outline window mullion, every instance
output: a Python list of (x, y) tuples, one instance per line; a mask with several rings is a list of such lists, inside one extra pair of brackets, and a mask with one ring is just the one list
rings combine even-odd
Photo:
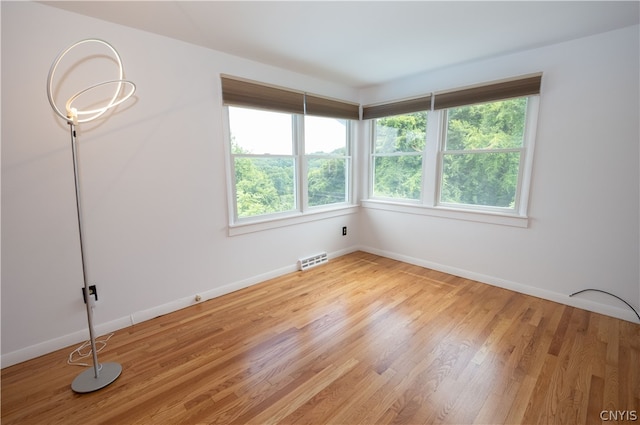
[(500, 153), (521, 153), (525, 150), (521, 147), (516, 148), (504, 148), (482, 149), (456, 150), (443, 150), (443, 153), (449, 155), (456, 155), (477, 154)]
[(380, 153), (374, 153), (373, 155), (376, 157), (397, 157), (416, 156), (420, 156), (424, 155), (424, 152), (420, 151), (415, 151), (411, 152), (402, 152)]
[(422, 202), (424, 205), (432, 207), (437, 204), (438, 183), (438, 176), (439, 164), (438, 157), (440, 142), (440, 136), (442, 133), (442, 123), (444, 122), (441, 116), (443, 111), (430, 111), (427, 115), (427, 121), (426, 140), (423, 161), (423, 192)]
[(297, 201), (297, 209), (304, 214), (308, 209), (308, 168), (305, 153), (305, 149), (304, 136), (305, 132), (304, 125), (304, 115), (294, 115), (294, 145), (295, 167), (296, 176), (295, 180), (297, 183), (296, 193)]
[(368, 158), (367, 187), (367, 198), (372, 198), (374, 195), (375, 166), (375, 141), (377, 136), (376, 127), (376, 119), (369, 120), (369, 131), (370, 131), (368, 140), (369, 140)]
[(358, 140), (367, 140), (368, 131), (365, 124), (360, 121), (351, 121), (349, 124), (349, 150), (348, 161), (349, 181), (347, 186), (348, 194), (348, 202), (353, 203), (359, 202), (360, 198), (366, 198), (365, 192), (362, 190), (368, 187), (364, 182), (364, 176), (368, 176), (368, 172), (369, 168), (366, 163), (367, 156), (363, 156), (363, 152), (368, 152)]

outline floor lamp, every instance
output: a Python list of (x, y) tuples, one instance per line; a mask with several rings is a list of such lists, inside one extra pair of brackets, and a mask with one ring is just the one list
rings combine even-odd
[[(78, 393), (86, 393), (95, 391), (105, 387), (115, 381), (121, 374), (123, 368), (120, 364), (111, 362), (100, 364), (98, 360), (93, 323), (93, 308), (90, 301), (91, 294), (86, 272), (83, 242), (83, 227), (81, 203), (77, 148), (76, 125), (94, 120), (101, 116), (110, 109), (122, 103), (131, 97), (137, 88), (133, 82), (124, 79), (124, 72), (121, 59), (115, 48), (105, 41), (98, 39), (86, 39), (75, 43), (60, 52), (54, 61), (49, 71), (47, 82), (47, 93), (49, 102), (55, 113), (66, 121), (70, 129), (76, 201), (76, 206), (82, 270), (84, 285), (84, 295), (93, 361), (93, 368), (86, 370), (77, 376), (72, 383), (72, 390)], [(53, 99), (53, 88), (54, 78), (58, 65), (67, 53), (78, 46), (87, 43), (95, 43), (107, 47), (114, 56), (119, 68), (118, 78), (92, 85), (77, 92), (68, 99), (65, 106), (66, 114), (60, 110)], [(73, 107), (73, 103), (88, 92), (111, 84), (114, 88), (114, 94), (104, 106), (87, 110), (79, 110)]]

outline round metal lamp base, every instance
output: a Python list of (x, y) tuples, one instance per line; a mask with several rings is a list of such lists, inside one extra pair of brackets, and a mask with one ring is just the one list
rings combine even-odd
[(122, 371), (122, 366), (117, 363), (112, 362), (108, 363), (102, 363), (97, 379), (95, 376), (95, 370), (93, 367), (89, 368), (76, 377), (72, 383), (71, 387), (74, 392), (81, 393), (87, 393), (99, 390), (107, 386), (116, 380), (120, 375)]

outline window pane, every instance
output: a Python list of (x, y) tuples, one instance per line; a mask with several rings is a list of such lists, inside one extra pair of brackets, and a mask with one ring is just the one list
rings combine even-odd
[(388, 156), (376, 157), (374, 161), (374, 176), (373, 191), (374, 196), (410, 199), (420, 199), (422, 180), (422, 155), (405, 155), (403, 156)]
[(229, 120), (232, 154), (268, 154), (291, 155), (293, 148), (293, 126), (291, 114), (245, 108), (229, 107)]
[(330, 154), (347, 155), (347, 120), (312, 116), (305, 116), (304, 120), (305, 132), (305, 154)]
[(269, 158), (259, 157), (234, 157), (236, 183), (237, 205), (237, 217), (243, 217), (287, 211), (295, 209), (295, 187), (294, 178), (295, 162), (292, 157)]
[(309, 206), (317, 206), (343, 202), (347, 202), (346, 175), (347, 160), (340, 158), (310, 158), (307, 163), (308, 167), (308, 202)]
[(426, 136), (426, 126), (427, 112), (418, 112), (414, 113), (399, 115), (377, 119), (375, 132), (374, 153), (418, 152), (424, 151)]
[(451, 108), (447, 110), (447, 121), (446, 150), (492, 149), (519, 148), (523, 143), (527, 98), (518, 98), (502, 101)]
[(445, 154), (443, 158), (443, 166), (441, 196), (441, 202), (461, 204), (514, 208), (520, 158), (520, 152), (509, 152), (503, 153)]

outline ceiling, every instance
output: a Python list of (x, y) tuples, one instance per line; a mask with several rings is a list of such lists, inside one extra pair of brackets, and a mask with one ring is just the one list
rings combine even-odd
[(166, 36), (252, 60), (358, 88), (379, 84), (416, 74), (467, 62), (543, 46), (638, 24), (640, 20), (640, 2), (636, 1), (486, 1), (285, 1), (281, 2), (261, 1), (43, 1), (48, 5)]

